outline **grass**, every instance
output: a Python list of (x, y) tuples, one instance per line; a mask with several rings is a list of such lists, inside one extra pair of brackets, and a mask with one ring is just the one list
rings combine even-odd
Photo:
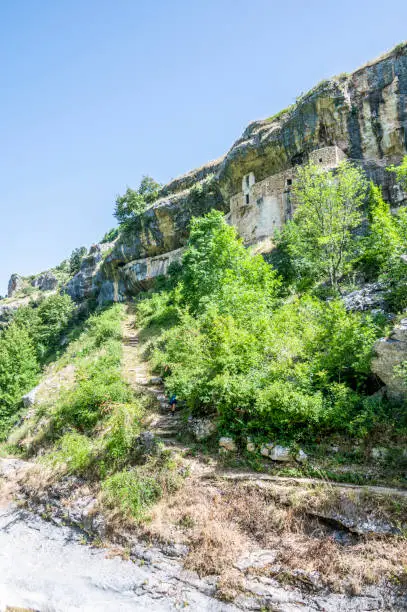
[(185, 563), (187, 568), (198, 572), (201, 576), (218, 574), (218, 594), (222, 599), (231, 600), (242, 590), (243, 572), (237, 572), (235, 566), (240, 556), (250, 550), (271, 549), (276, 552), (275, 562), (258, 570), (248, 569), (247, 574), (259, 573), (287, 584), (313, 589), (312, 576), (318, 571), (321, 589), (328, 587), (337, 592), (358, 593), (367, 585), (380, 583), (386, 579), (402, 577), (407, 561), (405, 537), (361, 537), (349, 534), (349, 544), (339, 543), (333, 536), (335, 529), (315, 515), (331, 512), (343, 513), (346, 507), (348, 514), (358, 516), (360, 521), (385, 519), (396, 525), (407, 518), (407, 499), (400, 497), (394, 498), (377, 494), (333, 489), (328, 483), (317, 486), (265, 483), (260, 487), (255, 483), (231, 483), (219, 480), (200, 482), (191, 477), (174, 495), (162, 500), (149, 525), (150, 537), (166, 540), (170, 537), (188, 545), (189, 551)]
[(169, 452), (156, 445), (153, 455), (147, 457), (136, 441), (142, 429), (146, 406), (151, 400), (149, 396), (135, 390), (124, 380), (123, 357), (123, 321), (125, 314), (125, 305), (115, 305), (91, 315), (64, 354), (53, 367), (53, 375), (60, 376), (69, 369), (68, 385), (60, 388), (50, 401), (43, 397), (35, 412), (12, 436), (9, 442), (27, 457), (38, 458), (35, 467), (26, 480), (28, 490), (45, 490), (65, 477), (81, 476), (99, 498), (100, 506), (107, 512), (111, 527), (147, 521), (149, 509), (163, 496), (176, 490), (182, 480), (177, 463)]

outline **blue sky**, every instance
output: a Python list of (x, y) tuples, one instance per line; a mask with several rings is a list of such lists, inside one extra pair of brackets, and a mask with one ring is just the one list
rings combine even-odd
[(0, 253), (0, 294), (4, 294), (10, 273), (30, 274), (50, 267), (68, 256), (74, 247), (94, 243), (113, 225), (112, 210), (116, 194), (124, 191), (127, 185), (137, 186), (142, 174), (150, 174), (162, 183), (224, 153), (251, 120), (274, 114), (323, 78), (358, 67), (406, 38), (407, 6), (406, 0), (343, 0), (339, 2), (308, 0), (120, 0), (3, 0), (0, 4), (0, 66), (1, 84), (0, 107), (0, 192), (1, 230)]

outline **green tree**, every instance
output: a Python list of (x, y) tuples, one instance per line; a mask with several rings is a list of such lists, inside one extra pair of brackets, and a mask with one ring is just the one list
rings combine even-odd
[(359, 169), (348, 162), (342, 162), (336, 171), (327, 171), (312, 164), (299, 168), (293, 191), (296, 207), (292, 221), (287, 224), (285, 235), (288, 239), (288, 249), (292, 259), (305, 271), (304, 275), (311, 279), (328, 280), (332, 288), (337, 289), (339, 278), (349, 270), (356, 254), (353, 233), (362, 220), (361, 207), (365, 200), (368, 186), (364, 173)]
[(84, 247), (80, 247), (73, 250), (69, 259), (69, 265), (70, 275), (74, 275), (78, 273), (80, 269), (82, 261), (88, 250)]
[(366, 275), (371, 278), (376, 278), (386, 267), (390, 259), (397, 250), (400, 242), (400, 238), (397, 226), (397, 222), (390, 210), (390, 206), (383, 200), (381, 188), (371, 182), (370, 187), (368, 216), (369, 226), (367, 236), (363, 237), (360, 244), (360, 248), (361, 252), (359, 262)]
[(407, 156), (404, 156), (402, 163), (398, 166), (393, 165), (387, 168), (388, 171), (396, 174), (396, 178), (399, 183), (404, 191), (407, 191)]
[(0, 336), (0, 437), (11, 423), (14, 413), (17, 411), (22, 395), (28, 391), (35, 385), (39, 369), (35, 349), (28, 332), (24, 327), (20, 327), (16, 324), (12, 323), (4, 330)]
[[(235, 229), (227, 224), (221, 212), (213, 210), (204, 217), (192, 218), (189, 241), (182, 262), (182, 271), (183, 297), (193, 311), (202, 311), (207, 303), (217, 301), (220, 306), (226, 307), (235, 292), (240, 298), (239, 302), (242, 303), (244, 294), (248, 291), (252, 294), (252, 304), (256, 303), (256, 296), (260, 296), (274, 299), (279, 285), (275, 271), (265, 262), (261, 256), (253, 256), (246, 250)], [(234, 291), (230, 288), (234, 285)]]
[(151, 205), (158, 197), (161, 185), (149, 176), (143, 176), (139, 187), (136, 191), (128, 187), (125, 194), (116, 198), (114, 214), (115, 217), (123, 229), (131, 229), (137, 227), (140, 221), (141, 216), (145, 211), (148, 205)]

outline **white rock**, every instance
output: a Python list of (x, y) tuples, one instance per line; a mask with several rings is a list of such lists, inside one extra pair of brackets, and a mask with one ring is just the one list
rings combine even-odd
[(383, 447), (376, 447), (371, 449), (371, 457), (374, 459), (378, 460), (383, 459), (386, 457), (388, 453), (388, 449)]
[(275, 562), (278, 553), (274, 550), (268, 549), (263, 550), (258, 550), (246, 553), (239, 558), (235, 565), (236, 568), (242, 571), (244, 571), (250, 568), (262, 568)]
[(221, 437), (219, 441), (219, 447), (229, 452), (234, 452), (238, 449), (237, 448), (236, 444), (232, 438), (226, 437)]
[(267, 443), (262, 446), (260, 450), (261, 455), (266, 456), (264, 457), (269, 457), (271, 452), (274, 447), (274, 444), (272, 443)]
[(271, 449), (269, 456), (271, 460), (276, 461), (286, 462), (291, 460), (292, 458), (290, 451), (290, 448), (277, 445)]
[(301, 449), (300, 449), (297, 454), (295, 458), (298, 462), (303, 462), (307, 461), (308, 457), (308, 455)]
[(248, 441), (246, 447), (246, 448), (248, 452), (255, 452), (256, 448), (254, 443), (250, 441)]
[(25, 408), (33, 407), (36, 401), (36, 396), (39, 389), (39, 387), (38, 386), (34, 388), (28, 393), (22, 397), (23, 404)]
[(197, 441), (200, 441), (204, 440), (210, 436), (215, 432), (217, 428), (217, 424), (215, 420), (207, 418), (190, 418), (187, 425), (188, 431), (190, 431)]

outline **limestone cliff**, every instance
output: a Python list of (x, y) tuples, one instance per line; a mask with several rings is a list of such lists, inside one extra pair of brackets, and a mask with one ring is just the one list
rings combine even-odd
[(405, 202), (406, 196), (395, 183), (394, 175), (385, 171), (389, 164), (398, 163), (407, 152), (407, 44), (403, 44), (376, 60), (348, 75), (342, 75), (321, 83), (297, 100), (294, 105), (272, 118), (253, 122), (223, 157), (172, 181), (162, 188), (159, 200), (143, 215), (140, 231), (129, 237), (120, 237), (99, 268), (91, 292), (101, 302), (121, 299), (136, 292), (153, 277), (164, 272), (171, 261), (178, 258), (187, 239), (189, 221), (193, 215), (202, 215), (212, 208), (224, 210), (247, 243), (252, 244), (273, 236), (275, 228), (281, 226), (290, 214), (290, 188), (295, 177), (295, 167), (311, 159), (328, 167), (333, 167), (342, 159), (348, 158), (363, 166), (369, 177), (382, 186), (385, 198), (395, 206)]
[(84, 259), (81, 270), (66, 286), (66, 291), (76, 300), (92, 297), (97, 298), (100, 303), (124, 299), (146, 286), (154, 276), (164, 273), (171, 262), (178, 259), (187, 240), (190, 218), (204, 214), (212, 208), (224, 210), (247, 244), (255, 244), (265, 240), (269, 245), (276, 228), (280, 227), (291, 214), (290, 194), (297, 166), (310, 160), (329, 168), (335, 167), (342, 159), (350, 159), (364, 168), (370, 178), (383, 187), (384, 197), (395, 207), (406, 201), (407, 197), (395, 183), (394, 174), (385, 171), (390, 163), (398, 163), (407, 152), (407, 42), (349, 75), (342, 75), (323, 82), (297, 100), (295, 104), (273, 117), (251, 123), (225, 156), (171, 181), (161, 189), (160, 197), (142, 216), (139, 230), (130, 235), (121, 235), (108, 249), (97, 247)]

